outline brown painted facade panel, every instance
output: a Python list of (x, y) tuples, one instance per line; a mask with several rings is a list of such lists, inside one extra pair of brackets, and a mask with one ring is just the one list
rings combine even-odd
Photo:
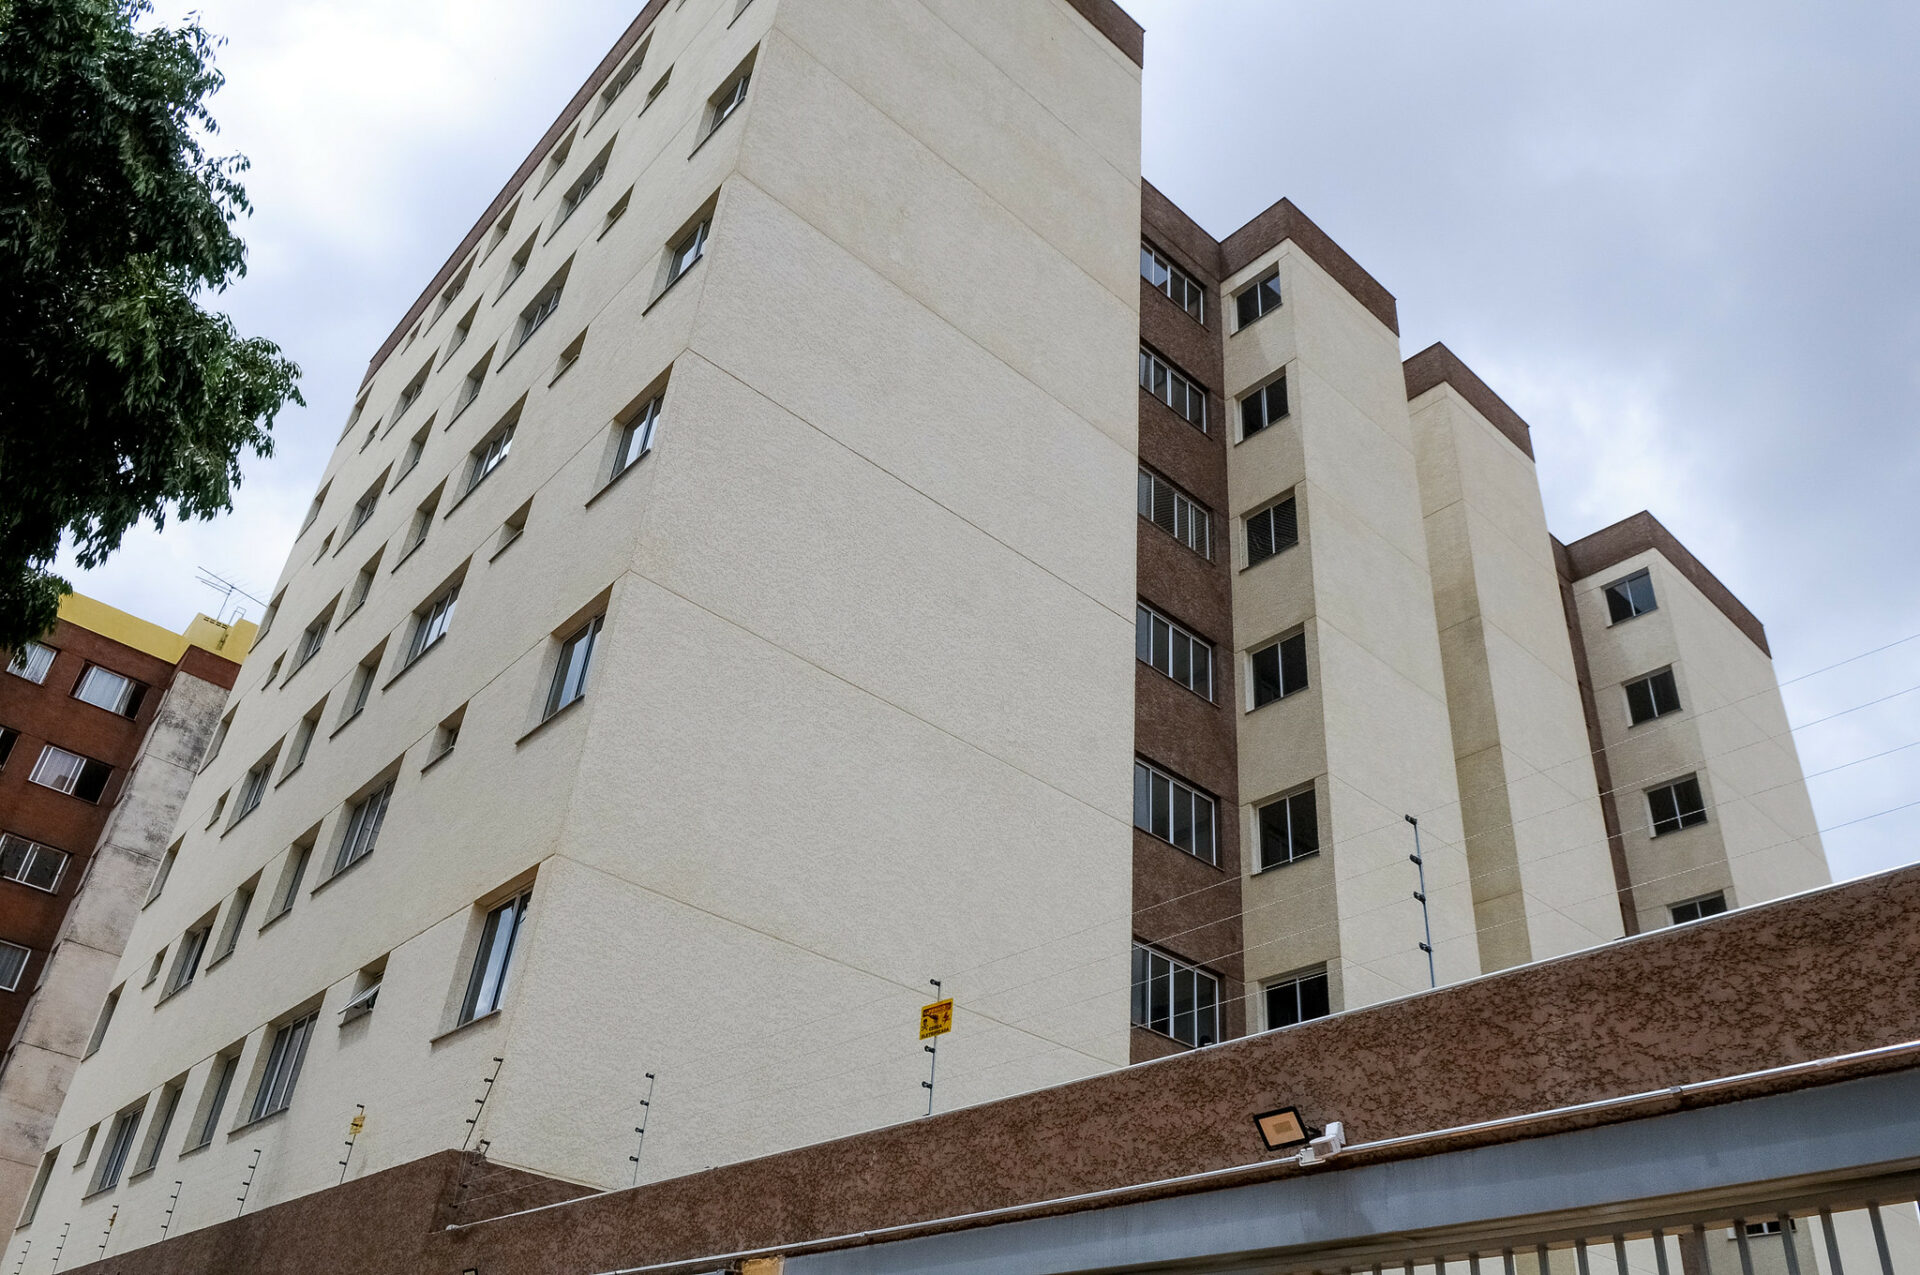
[(1769, 658), (1771, 654), (1762, 623), (1743, 603), (1648, 511), (1643, 511), (1565, 546), (1569, 572), (1573, 580), (1581, 580), (1602, 572), (1644, 551), (1658, 551)]
[[(152, 1247), (117, 1255), (97, 1268), (121, 1275), (272, 1275), (327, 1268), (369, 1275), (569, 1274), (781, 1246), (1269, 1161), (1250, 1117), (1278, 1105), (1298, 1105), (1310, 1123), (1344, 1120), (1351, 1143), (1417, 1135), (1906, 1043), (1920, 1036), (1920, 866), (1616, 943), (1599, 949), (984, 1106), (451, 1232), (444, 1221), (473, 1222), (578, 1190), (532, 1181), (490, 1201), (470, 1186), (477, 1171), (451, 1152)], [(1628, 1118), (1631, 1112), (1557, 1116), (1527, 1133)], [(1526, 1136), (1512, 1130), (1453, 1136), (1448, 1146)], [(1754, 1082), (1741, 1096), (1816, 1083), (1802, 1079)], [(1675, 1109), (1680, 1100), (1654, 1097), (1637, 1112)], [(1837, 1073), (1914, 1065), (1898, 1058)], [(1417, 1155), (1419, 1146), (1358, 1156)]]
[(1437, 343), (1403, 362), (1407, 398), (1411, 402), (1441, 383), (1449, 384), (1530, 459), (1534, 459), (1529, 425), (1443, 343)]

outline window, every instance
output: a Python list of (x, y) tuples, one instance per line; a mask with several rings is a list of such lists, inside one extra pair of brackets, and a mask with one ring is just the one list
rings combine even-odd
[(277, 749), (249, 770), (241, 784), (239, 797), (233, 817), (233, 823), (238, 823), (259, 806), (269, 783), (274, 763), (277, 759)]
[(388, 419), (396, 425), (402, 417), (421, 396), (424, 390), (426, 381), (434, 362), (430, 358), (416, 375), (402, 390)]
[(524, 533), (531, 510), (532, 498), (525, 503), (504, 521), (494, 553), (496, 557)]
[(1673, 924), (1680, 925), (1727, 912), (1728, 907), (1723, 891), (1712, 895), (1673, 905), (1670, 910)]
[(225, 959), (235, 951), (241, 929), (244, 924), (254, 898), (258, 877), (237, 889), (228, 911), (226, 922), (222, 929), (221, 938), (215, 949), (214, 961)]
[(451, 361), (453, 354), (462, 347), (470, 335), (477, 316), (479, 303), (477, 300), (455, 325), (442, 361), (442, 366)]
[(86, 667), (73, 693), (75, 698), (116, 714), (131, 718), (137, 716), (146, 689), (142, 684), (120, 674), (99, 666), (90, 664)]
[(470, 257), (465, 263), (443, 291), (438, 300), (433, 318), (436, 323), (438, 318), (446, 312), (465, 288), (474, 265), (474, 259)]
[(1197, 281), (1159, 252), (1144, 243), (1141, 248), (1140, 271), (1143, 279), (1167, 296), (1199, 322), (1205, 323), (1205, 290)]
[(220, 794), (214, 806), (204, 827), (210, 829), (219, 821), (225, 809), (228, 798), (231, 794), (231, 790)]
[(349, 617), (356, 613), (367, 599), (376, 580), (379, 568), (384, 552), (384, 545), (367, 562), (358, 573), (348, 593), (345, 616)]
[(457, 420), (478, 397), (483, 387), (494, 351), (491, 347), (470, 371), (464, 379), (453, 409), (452, 420)]
[(277, 891), (273, 910), (268, 919), (274, 919), (284, 914), (294, 906), (312, 855), (312, 842), (294, 845), (289, 851)]
[(1611, 621), (1617, 623), (1657, 609), (1656, 602), (1649, 572), (1644, 570), (1607, 586), (1605, 590)]
[(1134, 773), (1134, 819), (1136, 827), (1208, 863), (1217, 863), (1215, 833), (1215, 803), (1211, 797), (1144, 762), (1136, 761)]
[(513, 955), (531, 898), (530, 890), (490, 910), (484, 922), (479, 945), (462, 1004), (459, 1023), (465, 1024), (499, 1009), (507, 989)]
[(333, 543), (335, 532), (330, 531), (323, 539), (314, 559), (316, 565), (325, 558)]
[(1255, 284), (1235, 295), (1238, 326), (1242, 330), (1268, 313), (1279, 308), (1281, 304), (1281, 294), (1279, 284), (1279, 272), (1277, 266)]
[(166, 851), (161, 860), (145, 903), (149, 904), (159, 898), (177, 861), (181, 843), (177, 843)]
[(530, 236), (518, 251), (512, 257), (496, 301), (505, 294), (523, 273), (529, 263), (538, 234)]
[(144, 1150), (136, 1168), (136, 1174), (146, 1172), (155, 1168), (164, 1150), (164, 1146), (176, 1113), (184, 1084), (184, 1080), (171, 1083), (161, 1093), (154, 1121)]
[(1328, 971), (1322, 968), (1293, 976), (1267, 986), (1264, 991), (1268, 1029), (1276, 1029), (1328, 1016), (1331, 1011)]
[(1256, 709), (1307, 687), (1308, 682), (1305, 637), (1303, 631), (1251, 653), (1249, 659), (1251, 675), (1251, 707)]
[(645, 102), (642, 107), (642, 114), (655, 103), (664, 92), (668, 85), (672, 69), (670, 66), (656, 84), (650, 89)]
[(1205, 433), (1208, 428), (1205, 391), (1184, 374), (1153, 352), (1143, 347), (1140, 352), (1139, 371), (1141, 387)]
[(631, 412), (620, 424), (620, 434), (617, 442), (611, 477), (617, 477), (650, 452), (661, 415), (663, 396), (655, 395), (636, 411)]
[(0, 877), (49, 892), (56, 892), (68, 859), (66, 852), (11, 834), (0, 834)]
[(324, 698), (296, 727), (287, 765), (282, 774), (283, 779), (299, 768), (305, 761), (318, 728), (325, 702)]
[(416, 613), (416, 624), (406, 660), (408, 666), (446, 636), (456, 607), (460, 586), (457, 582), (445, 590), (422, 610)]
[(279, 611), (285, 595), (284, 586), (275, 596), (267, 608), (255, 637), (254, 646), (258, 647), (269, 631)]
[(626, 212), (629, 208), (634, 188), (630, 186), (610, 207), (604, 219), (599, 235), (603, 237)]
[(1698, 777), (1689, 776), (1669, 785), (1648, 791), (1647, 795), (1652, 821), (1652, 836), (1658, 836), (1705, 823), (1706, 814)]
[(1136, 631), (1136, 657), (1177, 683), (1210, 700), (1212, 689), (1212, 646), (1143, 604), (1137, 604)]
[(430, 418), (410, 439), (395, 481), (396, 485), (416, 468), (423, 456), (425, 448), (430, 439), (433, 422)]
[(266, 1066), (257, 1089), (251, 1115), (251, 1120), (258, 1120), (285, 1110), (290, 1104), (317, 1015), (311, 1014), (280, 1028), (275, 1035)]
[(751, 70), (741, 72), (725, 85), (711, 100), (711, 119), (705, 135), (711, 137), (724, 123), (745, 101), (751, 78)]
[(330, 626), (334, 607), (330, 605), (305, 629), (296, 649), (293, 671), (297, 671), (321, 651)]
[(1670, 713), (1679, 711), (1681, 707), (1675, 677), (1670, 668), (1626, 684), (1625, 688), (1632, 725), (1638, 725)]
[(441, 722), (436, 732), (429, 761), (429, 765), (451, 753), (456, 747), (466, 711), (466, 705), (462, 705), (459, 709)]
[(132, 1147), (144, 1105), (120, 1113), (116, 1118), (96, 1171), (92, 1192), (97, 1193), (112, 1189), (119, 1183)]
[(472, 462), (465, 491), (469, 493), (479, 486), (508, 456), (518, 420), (509, 420), (504, 427), (498, 429), (472, 453)]
[(29, 778), (32, 782), (91, 803), (98, 803), (112, 774), (112, 768), (103, 763), (78, 755), (50, 744), (45, 746)]
[(234, 1051), (216, 1059), (209, 1077), (209, 1089), (204, 1099), (205, 1109), (196, 1132), (193, 1148), (205, 1146), (211, 1142), (215, 1134), (238, 1067), (239, 1053)]
[(568, 268), (563, 266), (562, 270), (542, 289), (522, 312), (512, 350), (516, 350), (525, 344), (546, 322), (557, 310), (563, 294)]
[(542, 189), (563, 169), (570, 156), (571, 151), (577, 132), (571, 130), (555, 148), (549, 156), (541, 183)]
[(504, 243), (509, 233), (520, 203), (516, 201), (495, 225), (489, 237), (487, 248), (481, 259), (483, 263)]
[(1211, 558), (1211, 516), (1209, 512), (1157, 474), (1143, 468), (1139, 471), (1138, 492), (1138, 511), (1140, 516), (1160, 527), (1186, 546), (1206, 558)]
[(8, 672), (38, 685), (44, 682), (56, 654), (55, 648), (30, 641), (14, 652), (8, 666)]
[(1309, 787), (1261, 807), (1257, 813), (1260, 869), (1265, 870), (1282, 866), (1318, 854), (1320, 847), (1314, 790)]
[(0, 991), (11, 992), (17, 990), (31, 955), (30, 949), (10, 942), (0, 941)]
[(342, 841), (336, 855), (333, 871), (336, 875), (372, 853), (375, 848), (394, 785), (394, 780), (390, 779), (349, 809)]
[(357, 666), (350, 684), (340, 720), (340, 726), (352, 720), (366, 707), (384, 653), (384, 642)]
[(596, 123), (637, 76), (641, 69), (650, 44), (650, 38), (633, 55), (617, 74), (608, 81), (601, 91), (599, 104), (595, 116)]
[(582, 698), (586, 693), (589, 669), (595, 645), (605, 617), (599, 616), (588, 622), (563, 642), (547, 701), (544, 717), (549, 717)]
[(359, 1018), (369, 1015), (374, 1009), (381, 986), (381, 977), (375, 976), (372, 982), (357, 990), (339, 1012), (342, 1026)]
[(1298, 544), (1299, 540), (1296, 498), (1291, 496), (1248, 517), (1245, 521), (1247, 541), (1247, 564), (1250, 568)]
[(1137, 943), (1133, 946), (1132, 1023), (1197, 1048), (1219, 1041), (1218, 1005), (1220, 997), (1219, 980), (1213, 975), (1183, 961)]
[(1251, 392), (1241, 399), (1242, 440), (1249, 438), (1286, 417), (1289, 413), (1286, 376), (1282, 376)]
[(237, 708), (228, 712), (218, 724), (208, 747), (207, 753), (200, 764), (203, 771), (218, 755), (228, 735), (237, 710)]
[(117, 986), (109, 994), (103, 1003), (84, 1055), (89, 1057), (99, 1049), (107, 1032), (120, 1000), (123, 988)]
[(211, 917), (207, 923), (190, 930), (184, 935), (178, 948), (162, 997), (171, 996), (191, 984), (196, 976), (211, 933)]
[(666, 286), (670, 286), (689, 271), (701, 259), (710, 231), (711, 217), (700, 221), (691, 231), (670, 246), (669, 251)]
[(33, 1222), (56, 1163), (58, 1152), (57, 1148), (44, 1153), (17, 1226), (23, 1228)]
[(424, 544), (430, 533), (444, 485), (437, 487), (417, 508), (405, 548), (402, 553), (402, 560)]
[(0, 727), (0, 768), (4, 768), (18, 738), (18, 732), (6, 727)]
[[(302, 534), (314, 524), (323, 508), (330, 486), (330, 482), (323, 486), (313, 499), (303, 521), (300, 534)], [(359, 416), (360, 409), (357, 405), (347, 427), (349, 431)]]
[(568, 372), (578, 361), (584, 349), (586, 331), (583, 330), (563, 348), (558, 357), (550, 384), (554, 383)]
[(555, 230), (566, 223), (604, 177), (609, 163), (612, 144), (610, 141), (563, 196)]

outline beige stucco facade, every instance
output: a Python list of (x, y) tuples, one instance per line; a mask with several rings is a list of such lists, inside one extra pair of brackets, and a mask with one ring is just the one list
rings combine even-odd
[[(230, 729), (191, 790), (165, 889), (141, 912), (117, 976), (121, 1001), (52, 1133), (59, 1156), (23, 1240), (98, 1229), (119, 1206), (127, 1245), (152, 1239), (178, 1179), (177, 1231), (226, 1216), (257, 1152), (249, 1209), (336, 1183), (350, 1117), (367, 1112), (346, 1171), (354, 1176), (462, 1143), (471, 1115), (494, 1160), (601, 1186), (627, 1183), (648, 1072), (656, 1073), (643, 1172), (660, 1177), (913, 1117), (926, 1106), (917, 1012), (938, 977), (962, 1008), (941, 1053), (937, 1105), (946, 1108), (1094, 1073), (1127, 1062), (1134, 392), (1140, 69), (1064, 0), (898, 4), (890, 0), (701, 0), (664, 6), (647, 32), (644, 66), (602, 115), (598, 93), (475, 255), (462, 292), (379, 365), (323, 479), (321, 512), (293, 547), (268, 630), (236, 689)], [(455, 1029), (487, 908), (530, 884), (533, 897), (501, 1011)], [(149, 965), (211, 912), (221, 934), (243, 886), (256, 894), (234, 950), (169, 997)], [(289, 1109), (248, 1123), (275, 1029), (315, 1008), (320, 1014)], [(542, 721), (562, 638), (604, 614), (586, 698)], [(352, 803), (391, 777), (395, 787), (374, 853), (330, 877)], [(622, 412), (665, 389), (652, 453), (609, 483)], [(140, 1135), (119, 1186), (86, 1198), (116, 1114), (144, 1100)], [(445, 639), (405, 664), (418, 615), (454, 581), (461, 592)], [(191, 1151), (221, 1054), (242, 1060), (211, 1144)], [(663, 293), (669, 243), (710, 215), (705, 256)], [(277, 749), (272, 786), (256, 810), (230, 822), (247, 771)], [(516, 419), (509, 456), (469, 493), (470, 455)], [(559, 308), (517, 349), (515, 320), (566, 269)], [(709, 136), (713, 96), (752, 60), (747, 100)], [(289, 911), (273, 915), (290, 854), (308, 843), (314, 859)], [(167, 1145), (149, 1170), (144, 1149), (171, 1085), (183, 1094)], [(565, 219), (562, 201), (608, 146), (606, 174)], [(321, 651), (300, 664), (303, 629), (332, 608)], [(347, 999), (378, 979), (374, 1012), (341, 1020)], [(364, 710), (348, 715), (360, 666), (378, 666)], [(301, 719), (317, 709), (319, 732), (293, 770)], [(418, 510), (440, 483), (426, 539), (411, 550)], [(355, 605), (355, 576), (379, 553), (371, 590)], [(378, 489), (375, 512), (354, 528), (354, 503)], [(492, 349), (477, 397), (462, 383)]]

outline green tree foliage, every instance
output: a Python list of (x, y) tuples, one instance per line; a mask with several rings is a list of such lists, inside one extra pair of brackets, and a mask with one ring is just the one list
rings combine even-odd
[(298, 369), (268, 340), (241, 337), (230, 319), (199, 304), (245, 272), (245, 247), (232, 225), (250, 207), (240, 181), (245, 159), (208, 156), (201, 141), (217, 130), (206, 101), (223, 83), (211, 60), (216, 43), (194, 20), (171, 30), (150, 22), (151, 0), (0, 0), (0, 648), (11, 647), (50, 628), (66, 583), (51, 573), (63, 534), (71, 538), (83, 567), (99, 566), (141, 519), (207, 518), (230, 509), (244, 450), (270, 455), (273, 419), (289, 400), (299, 402)]

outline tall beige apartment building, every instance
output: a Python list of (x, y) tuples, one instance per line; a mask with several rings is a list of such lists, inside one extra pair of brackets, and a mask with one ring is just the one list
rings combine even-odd
[(1141, 31), (1106, 0), (653, 0), (602, 63), (375, 357), (130, 942), (34, 1183), (9, 1259), (114, 1225), (109, 1252), (215, 1221), (463, 1143), (536, 1173), (608, 1188), (683, 1173), (919, 1116), (933, 1064), (913, 1029), (935, 979), (959, 1007), (932, 1074), (938, 1108), (971, 1104), (1565, 953), (1825, 881), (1825, 865), (1758, 622), (1647, 516), (1564, 546), (1547, 532), (1525, 423), (1440, 346), (1403, 362), (1392, 296), (1288, 203), (1217, 242), (1139, 177)]

